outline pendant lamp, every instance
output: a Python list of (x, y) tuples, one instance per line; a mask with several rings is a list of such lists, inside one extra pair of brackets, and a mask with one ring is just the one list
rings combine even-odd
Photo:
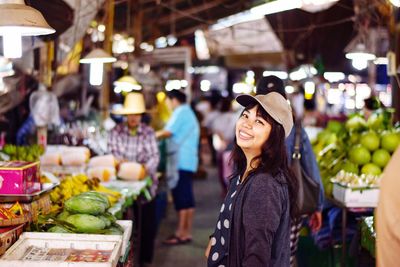
[(352, 66), (358, 70), (362, 70), (368, 67), (368, 61), (375, 60), (376, 56), (371, 52), (367, 50), (365, 45), (362, 43), (358, 43), (355, 48), (355, 49), (350, 51), (345, 55), (347, 59), (353, 60), (352, 61)]
[(41, 13), (37, 10), (25, 4), (24, 0), (0, 0), (0, 34), (3, 38), (3, 52), (5, 57), (10, 58), (20, 58), (22, 55), (22, 36), (34, 36), (53, 34), (55, 31), (46, 21)]
[(115, 58), (102, 49), (97, 48), (93, 50), (86, 56), (86, 57), (80, 60), (80, 63), (85, 64), (90, 64), (90, 76), (89, 80), (90, 84), (94, 86), (98, 86), (102, 84), (103, 78), (103, 64), (108, 63), (112, 63), (116, 61), (116, 58)]

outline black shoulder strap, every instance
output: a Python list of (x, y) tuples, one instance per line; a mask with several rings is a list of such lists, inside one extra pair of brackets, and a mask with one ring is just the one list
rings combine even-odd
[(301, 157), (300, 151), (301, 145), (301, 122), (300, 120), (296, 120), (295, 123), (295, 140), (294, 149), (293, 158), (296, 157)]

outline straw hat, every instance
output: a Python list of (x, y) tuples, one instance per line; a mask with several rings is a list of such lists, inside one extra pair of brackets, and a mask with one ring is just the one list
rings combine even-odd
[(111, 112), (114, 114), (119, 115), (140, 114), (144, 113), (146, 112), (144, 99), (143, 94), (135, 92), (126, 95), (123, 108), (113, 111)]

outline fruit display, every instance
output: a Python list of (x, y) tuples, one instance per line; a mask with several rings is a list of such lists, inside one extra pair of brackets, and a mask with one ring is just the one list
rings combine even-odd
[(374, 188), (379, 187), (380, 181), (380, 176), (372, 175), (368, 174), (368, 175), (364, 174), (358, 175), (354, 173), (348, 172), (341, 170), (336, 175), (336, 176), (331, 179), (331, 182), (336, 183), (338, 183), (346, 187), (352, 188), (355, 189), (370, 188)]
[[(69, 199), (74, 196), (89, 191), (94, 191), (103, 193), (107, 198), (111, 205), (115, 204), (121, 196), (119, 192), (109, 189), (100, 184), (100, 180), (96, 178), (90, 179), (84, 174), (80, 174), (78, 175), (65, 177), (60, 183), (61, 184), (50, 193), (50, 197), (52, 202), (52, 211), (54, 212), (59, 211), (67, 204)], [(84, 202), (84, 207), (86, 204)]]
[(44, 149), (43, 146), (35, 144), (34, 145), (26, 146), (18, 146), (10, 144), (5, 144), (1, 151), (1, 152), (7, 155), (10, 158), (4, 158), (1, 160), (10, 160), (25, 161), (30, 162), (39, 161), (40, 156), (44, 153)]
[(107, 196), (103, 193), (93, 191), (89, 191), (74, 196), (70, 198), (65, 202), (64, 209), (56, 217), (54, 212), (52, 215), (41, 218), (36, 226), (36, 230), (49, 232), (64, 233), (83, 233), (106, 234), (118, 234), (122, 235), (123, 231), (122, 227), (116, 223), (116, 218), (111, 214), (106, 212), (109, 207), (110, 209), (110, 203)]
[[(400, 133), (399, 128), (394, 127), (392, 119), (393, 110), (389, 109), (379, 109), (372, 114), (366, 121), (361, 114), (353, 114), (344, 124), (336, 121), (329, 121), (326, 128), (318, 134), (316, 139), (312, 141), (313, 146), (313, 150), (316, 156), (326, 193), (331, 196), (332, 188), (331, 178), (335, 177), (336, 181), (343, 179), (349, 186), (354, 185), (369, 184), (372, 179), (379, 185), (379, 177), (382, 173), (392, 154), (396, 149), (400, 143)], [(345, 171), (337, 175), (341, 170)]]

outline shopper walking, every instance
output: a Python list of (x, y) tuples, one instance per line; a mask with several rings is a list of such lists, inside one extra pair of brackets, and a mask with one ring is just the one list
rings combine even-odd
[[(197, 170), (198, 164), (198, 152), (200, 132), (199, 125), (194, 112), (186, 102), (186, 95), (180, 91), (173, 90), (167, 93), (167, 99), (173, 111), (172, 116), (163, 130), (157, 132), (157, 138), (169, 138), (168, 146), (175, 146), (176, 160), (177, 177), (168, 178), (173, 180), (168, 182), (171, 189), (175, 208), (178, 216), (178, 225), (175, 233), (165, 240), (163, 244), (170, 245), (175, 245), (189, 243), (192, 239), (192, 226), (195, 207), (195, 203), (193, 191), (192, 181), (194, 174)], [(171, 151), (171, 147), (167, 150)]]
[(247, 266), (256, 267), (267, 266), (288, 267), (290, 260), (290, 217), (297, 210), (294, 204), (295, 196), (296, 181), (287, 164), (287, 156), (285, 148), (285, 137), (289, 135), (293, 125), (292, 115), (290, 107), (286, 101), (280, 94), (274, 92), (264, 95), (258, 95), (254, 97), (249, 95), (240, 95), (235, 99), (245, 108), (237, 122), (235, 131), (236, 141), (233, 148), (232, 157), (235, 167), (235, 172), (232, 177), (227, 195), (221, 208), (215, 231), (212, 235), (206, 252), (209, 267), (220, 266), (228, 266), (232, 267)]
[[(309, 225), (312, 231), (316, 232), (320, 230), (322, 223), (322, 213), (324, 198), (324, 191), (322, 181), (316, 159), (315, 158), (310, 141), (303, 127), (301, 129), (301, 142), (300, 151), (301, 157), (300, 162), (303, 169), (308, 175), (310, 177), (318, 183), (320, 188), (319, 192), (320, 192), (318, 205), (318, 209), (314, 213), (309, 216)], [(283, 81), (279, 78), (271, 75), (260, 79), (256, 88), (256, 94), (266, 94), (272, 92), (276, 92), (283, 96), (286, 100), (286, 95)], [(291, 234), (291, 266), (294, 266), (295, 262), (295, 258), (298, 247), (299, 236), (301, 228), (303, 225), (304, 217), (296, 218), (292, 221)], [(286, 139), (286, 145), (288, 161), (290, 167), (291, 160), (295, 150), (295, 137), (296, 131), (294, 127)], [(292, 119), (295, 120), (295, 115)]]
[(155, 133), (152, 128), (141, 122), (142, 116), (145, 112), (144, 96), (140, 93), (129, 93), (125, 99), (123, 108), (112, 112), (117, 115), (121, 115), (125, 116), (125, 121), (114, 128), (110, 133), (108, 139), (108, 149), (117, 159), (120, 163), (127, 161), (142, 164), (142, 170), (138, 177), (131, 177), (141, 180), (148, 176), (152, 178), (153, 182), (151, 189), (151, 194), (152, 198), (149, 202), (142, 199), (138, 199), (134, 206), (135, 213), (135, 218), (137, 217), (138, 201), (141, 201), (142, 216), (140, 216), (142, 228), (141, 231), (141, 240), (139, 240), (140, 251), (139, 260), (140, 266), (151, 263), (153, 259), (154, 249), (154, 242), (157, 228), (156, 221), (156, 209), (155, 196), (158, 183), (156, 173), (159, 162), (159, 151)]

